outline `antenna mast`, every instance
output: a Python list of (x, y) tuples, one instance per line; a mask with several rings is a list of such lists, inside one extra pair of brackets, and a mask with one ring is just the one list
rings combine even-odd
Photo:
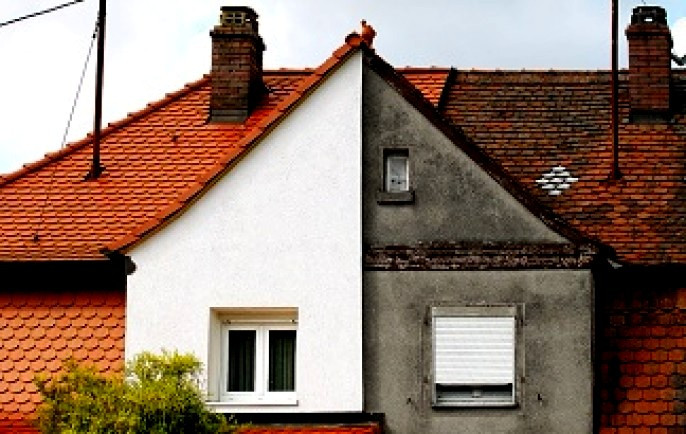
[(100, 162), (101, 119), (102, 117), (102, 98), (103, 84), (104, 62), (104, 48), (106, 21), (106, 0), (99, 0), (97, 43), (96, 87), (95, 92), (94, 128), (93, 147), (93, 154), (91, 170), (87, 176), (88, 179), (97, 179), (104, 169)]
[(611, 82), (611, 104), (612, 148), (613, 160), (610, 178), (613, 180), (617, 180), (621, 178), (621, 173), (619, 167), (619, 136), (618, 113), (618, 88), (619, 84), (618, 69), (618, 47), (617, 43), (618, 25), (618, 0), (612, 0), (612, 15), (611, 19), (612, 23), (611, 48), (612, 63)]

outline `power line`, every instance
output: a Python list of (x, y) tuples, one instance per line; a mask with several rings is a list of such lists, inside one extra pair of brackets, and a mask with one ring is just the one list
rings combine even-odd
[(95, 28), (91, 37), (91, 41), (89, 47), (84, 65), (83, 66), (80, 78), (75, 96), (68, 119), (60, 147), (63, 148), (66, 142), (67, 137), (73, 117), (74, 112), (77, 104), (80, 93), (91, 55), (95, 39), (99, 30), (99, 24), (100, 23), (96, 22)]
[[(91, 55), (95, 39), (100, 29), (100, 24), (98, 20), (96, 20), (95, 28), (92, 34), (90, 43), (85, 62), (83, 66), (78, 85), (69, 116), (68, 120), (62, 139), (60, 150), (64, 147), (69, 130), (80, 93)], [(40, 209), (38, 220), (33, 237), (33, 242), (38, 242), (40, 239), (40, 231), (44, 222), (44, 212), (48, 202), (53, 185), (54, 179), (57, 169), (56, 165), (53, 166), (43, 203)]]
[(12, 24), (31, 18), (35, 17), (56, 11), (63, 8), (79, 3), (83, 2), (85, 0), (74, 0), (63, 4), (30, 14), (17, 18), (4, 22), (0, 23), (0, 27), (6, 26)]

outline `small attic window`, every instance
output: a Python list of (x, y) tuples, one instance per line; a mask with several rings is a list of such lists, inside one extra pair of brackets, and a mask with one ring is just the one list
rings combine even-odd
[(409, 160), (407, 150), (390, 150), (384, 154), (384, 183), (386, 192), (396, 193), (409, 191)]
[(380, 170), (382, 175), (382, 179), (380, 179), (380, 189), (376, 194), (378, 204), (393, 204), (400, 205), (414, 203), (414, 195), (412, 175), (412, 166), (408, 148), (382, 147), (381, 162)]
[(577, 182), (580, 179), (572, 176), (568, 169), (560, 165), (555, 165), (550, 171), (543, 174), (542, 177), (536, 180), (540, 188), (547, 191), (550, 196), (558, 196), (565, 190), (569, 189), (573, 183)]

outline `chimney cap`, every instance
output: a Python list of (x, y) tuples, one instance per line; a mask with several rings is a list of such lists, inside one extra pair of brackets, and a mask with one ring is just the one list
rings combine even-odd
[(255, 10), (250, 7), (246, 6), (221, 6), (220, 10), (222, 11), (220, 12), (242, 12), (247, 14), (254, 15), (256, 18), (258, 15), (255, 11)]
[(665, 9), (659, 6), (637, 6), (632, 10), (631, 24), (660, 24), (667, 25), (667, 15)]
[(257, 29), (258, 15), (252, 8), (244, 6), (223, 6), (221, 9), (219, 27), (252, 27), (253, 32), (257, 33)]

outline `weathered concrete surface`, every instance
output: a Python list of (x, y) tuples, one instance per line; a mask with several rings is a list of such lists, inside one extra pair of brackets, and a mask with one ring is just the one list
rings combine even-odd
[[(445, 433), (587, 433), (592, 431), (592, 343), (593, 289), (591, 273), (588, 269), (528, 270), (500, 270), (483, 271), (365, 271), (363, 279), (363, 330), (365, 411), (385, 413), (388, 434)], [(529, 244), (567, 242), (522, 205), (373, 71), (365, 68), (363, 79), (363, 243), (368, 246), (409, 245), (436, 242), (499, 242)], [(483, 303), (516, 305), (522, 308), (524, 321), (519, 331), (517, 382), (519, 393), (517, 407), (504, 409), (434, 409), (431, 404), (432, 381), (431, 325), (430, 310), (431, 306), (460, 306)], [(408, 149), (410, 165), (410, 187), (415, 193), (413, 202), (388, 204), (378, 202), (378, 193), (383, 187), (383, 148)]]
[[(364, 273), (364, 353), (365, 411), (386, 413), (387, 433), (590, 433), (592, 429), (592, 274), (586, 270), (521, 271), (368, 271)], [(430, 306), (460, 306), (484, 303), (522, 304), (524, 313), (518, 357), (520, 381), (519, 407), (507, 409), (434, 409), (431, 405), (431, 339)]]
[[(420, 113), (373, 71), (365, 67), (363, 79), (363, 151), (364, 241), (373, 245), (403, 244), (436, 240), (564, 242), (563, 238), (550, 229), (522, 205), (437, 129)], [(376, 206), (376, 193), (383, 189), (383, 147), (408, 149), (410, 162), (410, 186), (415, 192), (415, 203), (407, 205), (390, 205)]]

